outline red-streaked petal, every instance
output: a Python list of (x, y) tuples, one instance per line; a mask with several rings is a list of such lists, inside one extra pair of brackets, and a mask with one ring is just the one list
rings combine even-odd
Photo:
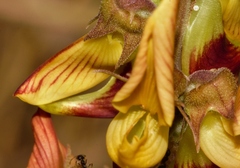
[(107, 35), (100, 38), (83, 41), (84, 37), (83, 37), (67, 48), (55, 56), (50, 59), (37, 69), (18, 89), (14, 95), (18, 97), (24, 101), (34, 105), (40, 105), (49, 103), (77, 94), (90, 88), (96, 85), (108, 77), (109, 75), (104, 74), (95, 72), (96, 69), (104, 69), (112, 71), (119, 59), (122, 51), (122, 38), (116, 35)]
[(52, 103), (39, 106), (41, 108), (45, 111), (53, 114), (68, 115), (72, 115), (86, 117), (90, 117), (107, 118), (114, 117), (118, 112), (117, 110), (113, 108), (112, 104), (112, 100), (116, 93), (122, 86), (125, 82), (118, 80), (117, 81), (115, 77), (112, 77), (104, 86), (96, 91), (89, 93), (77, 95), (57, 101)]
[(66, 159), (67, 155), (67, 149), (61, 144), (57, 138), (55, 133), (53, 127), (50, 114), (46, 113), (43, 111), (39, 109), (33, 117), (32, 120), (33, 130), (34, 134), (35, 142), (33, 149), (33, 151), (30, 157), (29, 162), (27, 167), (32, 168), (59, 168), (63, 167), (65, 159)]

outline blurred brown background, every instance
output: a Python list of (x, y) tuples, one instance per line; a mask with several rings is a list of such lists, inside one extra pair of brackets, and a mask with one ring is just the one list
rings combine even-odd
[[(0, 143), (0, 168), (23, 168), (27, 166), (28, 159), (32, 150), (33, 142), (33, 137), (31, 129), (31, 118), (37, 108), (27, 104), (12, 96), (14, 92), (17, 88), (31, 73), (35, 69), (48, 58), (67, 46), (88, 31), (85, 28), (88, 22), (97, 15), (100, 3), (100, 0), (54, 0), (50, 1), (44, 0), (0, 0), (0, 130), (1, 134)], [(94, 167), (98, 168), (110, 166), (111, 162), (107, 154), (105, 144), (105, 133), (110, 120), (81, 118), (77, 117), (53, 116), (54, 125), (59, 138), (63, 144), (70, 144), (72, 149), (73, 154), (87, 154), (88, 163), (93, 163)]]

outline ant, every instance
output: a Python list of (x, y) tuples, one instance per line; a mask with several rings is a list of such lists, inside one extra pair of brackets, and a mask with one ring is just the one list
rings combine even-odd
[[(87, 167), (87, 162), (86, 155), (79, 154), (81, 155), (78, 155), (72, 159), (76, 158), (74, 159), (76, 159), (75, 166), (71, 168), (92, 168), (93, 166), (93, 164), (89, 164)], [(70, 163), (72, 160), (71, 158), (71, 160)]]

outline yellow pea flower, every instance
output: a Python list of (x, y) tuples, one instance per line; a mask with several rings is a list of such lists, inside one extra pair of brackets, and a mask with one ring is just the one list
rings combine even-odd
[[(106, 144), (109, 155), (115, 163), (123, 168), (144, 168), (155, 167), (160, 163), (169, 168), (210, 167), (223, 167), (238, 168), (240, 164), (240, 88), (238, 83), (240, 68), (240, 0), (198, 0), (194, 1), (164, 0), (138, 0), (134, 1), (124, 0), (103, 0), (97, 19), (97, 25), (86, 35), (39, 67), (16, 91), (15, 95), (24, 101), (37, 106), (49, 113), (96, 117), (115, 117), (109, 126), (106, 137)], [(62, 163), (61, 158), (56, 160), (57, 165)], [(163, 158), (167, 158), (166, 162), (162, 163)], [(168, 149), (170, 154), (166, 154)]]
[(159, 163), (165, 154), (168, 146), (168, 137), (169, 127), (165, 126), (159, 126), (157, 116), (154, 116), (139, 107), (132, 107), (126, 114), (120, 113), (113, 119), (109, 126), (106, 137), (107, 150), (111, 157), (113, 161), (123, 168), (144, 168), (151, 167)]
[(51, 58), (36, 70), (18, 89), (15, 93), (15, 96), (30, 104), (37, 105), (41, 105), (46, 104), (71, 96), (87, 90), (95, 86), (109, 77), (109, 75), (102, 73), (96, 73), (96, 69), (105, 69), (113, 72), (115, 66), (117, 62), (120, 57), (122, 50), (122, 38), (115, 34), (111, 34), (100, 38), (84, 41), (84, 37), (81, 38), (73, 44), (55, 56)]
[[(140, 43), (139, 50), (135, 60), (133, 69), (129, 79), (126, 83), (116, 95), (113, 100), (113, 106), (121, 112), (126, 113), (131, 106), (136, 105), (141, 105), (143, 109), (149, 110), (151, 114), (158, 114), (159, 122), (160, 125), (164, 125), (171, 126), (174, 115), (174, 106), (173, 73), (174, 36), (175, 28), (176, 16), (178, 9), (178, 1), (173, 1), (163, 0), (148, 20), (144, 30), (142, 39)], [(162, 33), (158, 33), (160, 29)]]
[[(174, 37), (176, 17), (178, 10), (178, 1), (163, 0), (147, 21), (146, 25), (133, 68), (129, 78), (126, 83), (115, 96), (113, 100), (113, 105), (120, 113), (114, 118), (109, 126), (107, 133), (106, 141), (108, 152), (113, 161), (122, 167), (131, 168), (152, 167), (161, 161), (167, 149), (168, 136), (169, 128), (172, 124), (174, 116), (174, 101), (173, 78), (173, 66)], [(158, 33), (160, 29), (162, 33)]]

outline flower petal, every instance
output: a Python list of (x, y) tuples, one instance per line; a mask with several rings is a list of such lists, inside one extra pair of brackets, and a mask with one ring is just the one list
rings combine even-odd
[(58, 140), (54, 131), (51, 119), (51, 116), (47, 113), (44, 112), (39, 109), (35, 115), (33, 117), (32, 121), (34, 134), (35, 142), (33, 149), (33, 151), (30, 157), (28, 165), (29, 168), (44, 168), (48, 167), (55, 168), (59, 168), (63, 167), (65, 159), (66, 159), (67, 155), (67, 150)]
[[(175, 108), (174, 105), (174, 89), (173, 74), (174, 66), (173, 62), (174, 52), (174, 43), (175, 31), (176, 19), (178, 11), (178, 0), (172, 1), (162, 1), (159, 8), (157, 12), (152, 15), (157, 18), (155, 18), (155, 25), (153, 28), (153, 47), (155, 75), (156, 79), (158, 96), (159, 97), (163, 115), (163, 117), (168, 125), (171, 126), (173, 121)], [(162, 17), (159, 20), (159, 16)], [(161, 30), (161, 32), (158, 31)]]
[(154, 116), (147, 112), (137, 107), (132, 107), (128, 113), (124, 114), (120, 113), (114, 118), (110, 124), (107, 132), (106, 139), (107, 149), (109, 154), (113, 161), (123, 168), (125, 167), (140, 168), (152, 167), (161, 161), (167, 149), (169, 127), (159, 126), (158, 122)]
[[(182, 61), (182, 70), (187, 76), (195, 71), (204, 69), (207, 70), (224, 67), (229, 68), (234, 74), (238, 74), (240, 70), (240, 50), (239, 46), (235, 45), (231, 39), (228, 39), (228, 33), (226, 36), (226, 30), (227, 26), (223, 24), (223, 10), (228, 11), (223, 8), (231, 1), (220, 0), (199, 0), (194, 3), (194, 7), (198, 6), (197, 10), (192, 10), (190, 14), (189, 22), (185, 33), (182, 48), (182, 53), (181, 57)], [(228, 20), (233, 23), (232, 28), (236, 25), (236, 29), (237, 29), (239, 22), (236, 18), (238, 18), (238, 6), (239, 2), (234, 2), (235, 5), (238, 5), (234, 8), (228, 10), (236, 14), (233, 21)], [(231, 32), (234, 30), (229, 30), (231, 34), (236, 34), (238, 31)], [(231, 0), (232, 3), (235, 0)]]
[(24, 101), (34, 105), (40, 105), (50, 103), (54, 101), (74, 95), (93, 87), (108, 77), (108, 75), (101, 73), (96, 73), (95, 70), (98, 69), (114, 70), (114, 68), (120, 57), (122, 50), (122, 38), (117, 35), (113, 34), (114, 35), (107, 35), (101, 38), (84, 41), (84, 37), (83, 37), (67, 48), (55, 56), (50, 59), (37, 69), (18, 89), (14, 95), (18, 97)]
[(219, 1), (219, 0), (199, 0), (195, 2), (195, 5), (199, 7), (199, 11), (192, 11), (189, 20), (188, 26), (185, 35), (182, 52), (182, 68), (183, 72), (187, 75), (195, 70), (194, 68), (190, 69), (190, 67), (196, 64), (192, 64), (197, 61), (203, 54), (204, 49), (205, 45), (211, 41), (213, 39), (215, 39), (219, 37), (223, 32), (222, 18), (221, 14), (222, 12), (221, 5)]
[(135, 51), (139, 44), (144, 26), (148, 17), (155, 8), (155, 2), (157, 5), (157, 1), (153, 2), (150, 0), (134, 0), (136, 1), (122, 0), (118, 1), (112, 0), (103, 0), (101, 4), (100, 12), (96, 18), (98, 20), (95, 27), (88, 33), (85, 39), (97, 38), (110, 33), (114, 32), (118, 32), (123, 35), (124, 39), (123, 51), (119, 60), (116, 65), (116, 69), (122, 65), (128, 61), (130, 61), (131, 54)]
[(213, 112), (209, 112), (203, 121), (200, 130), (200, 144), (201, 148), (208, 158), (213, 162), (220, 167), (225, 167), (238, 168), (240, 164), (240, 136), (232, 136), (226, 132), (222, 124), (221, 117), (218, 113)]
[(220, 0), (221, 3), (223, 8), (223, 17), (224, 29), (227, 37), (230, 41), (236, 45), (240, 46), (240, 12), (239, 7), (240, 9), (240, 1), (238, 0), (227, 0), (229, 1), (224, 0)]
[(56, 101), (52, 103), (39, 106), (41, 108), (45, 111), (53, 114), (68, 115), (73, 115), (87, 117), (102, 117), (106, 118), (113, 117), (117, 114), (118, 111), (114, 109), (111, 103), (112, 100), (117, 91), (119, 90), (124, 83), (123, 81), (118, 80), (117, 81), (115, 77), (112, 77), (104, 86), (96, 91), (93, 91), (89, 93), (77, 95)]
[[(113, 100), (113, 104), (115, 108), (122, 112), (127, 112), (129, 108), (133, 105), (142, 105), (142, 107), (148, 110), (153, 114), (158, 112), (159, 118), (159, 123), (162, 125), (171, 125), (174, 115), (174, 100), (173, 77), (173, 63), (174, 41), (175, 24), (177, 11), (178, 1), (173, 1), (164, 0), (160, 4), (150, 17), (147, 22), (140, 45), (136, 60), (135, 61), (132, 73), (128, 81), (116, 95)], [(162, 31), (160, 36), (158, 32), (161, 29)]]

